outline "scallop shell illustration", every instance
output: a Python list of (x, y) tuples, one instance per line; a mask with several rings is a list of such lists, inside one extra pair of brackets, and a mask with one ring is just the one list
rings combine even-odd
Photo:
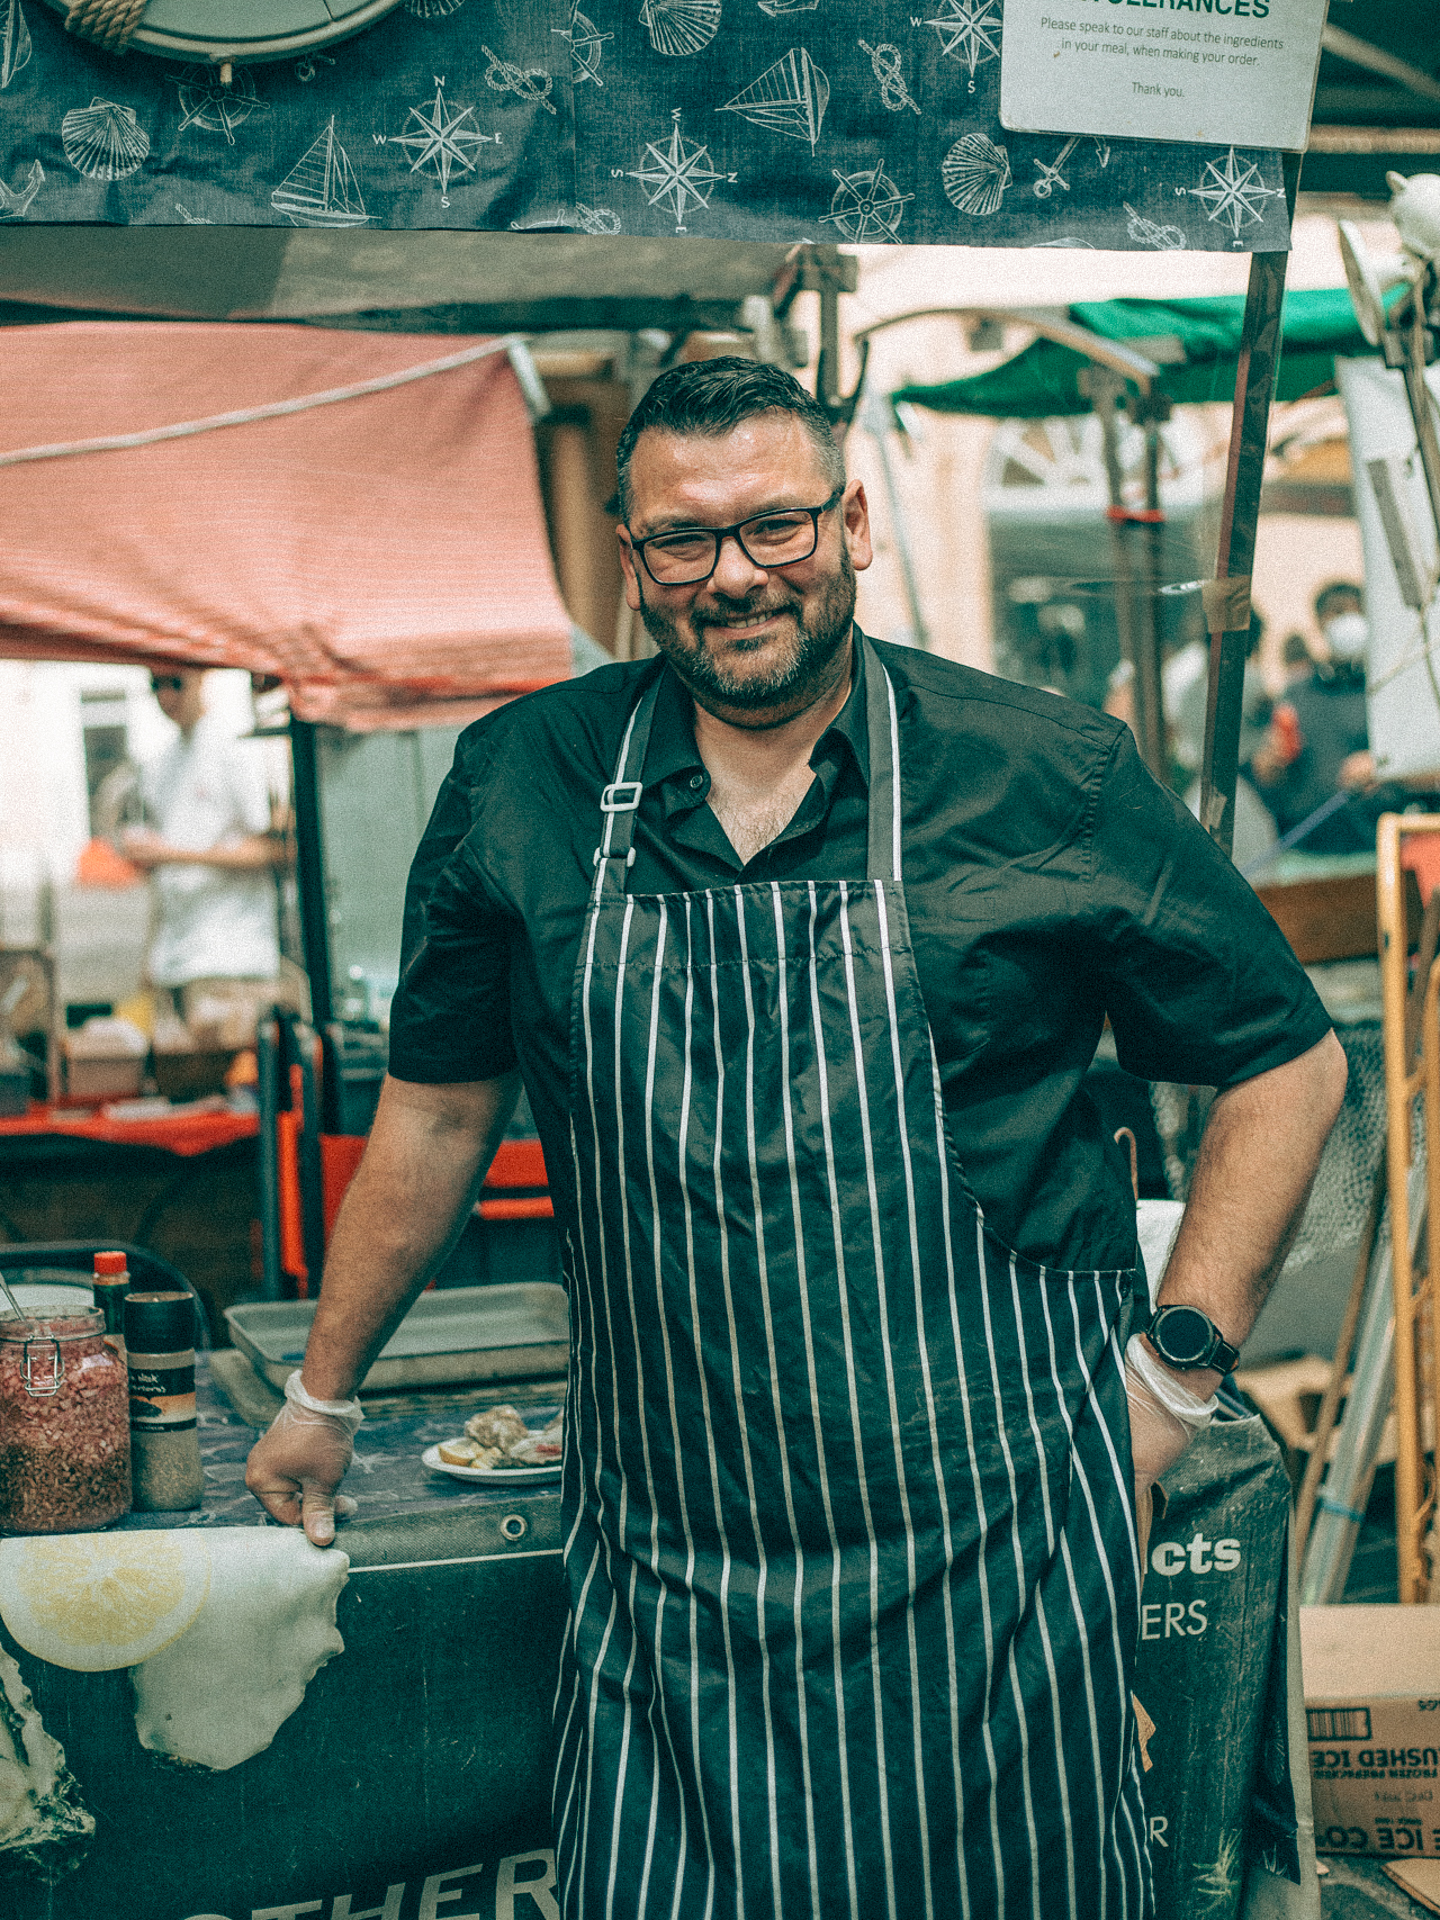
[(94, 179), (117, 180), (137, 171), (150, 152), (149, 136), (138, 125), (136, 112), (131, 108), (96, 96), (87, 107), (70, 109), (61, 122), (62, 143), (68, 160), (81, 174)]
[(405, 9), (412, 15), (423, 20), (435, 19), (447, 17), (457, 12), (464, 3), (464, 0), (405, 0)]
[(983, 135), (971, 132), (964, 135), (951, 147), (942, 164), (942, 180), (946, 196), (958, 211), (975, 216), (989, 216), (998, 209), (1012, 178), (1007, 151)]
[(660, 54), (673, 57), (691, 55), (707, 46), (718, 30), (721, 18), (721, 0), (643, 0), (638, 17), (646, 29), (653, 47)]

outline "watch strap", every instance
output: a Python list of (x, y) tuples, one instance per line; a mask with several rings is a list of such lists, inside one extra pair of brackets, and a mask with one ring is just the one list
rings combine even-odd
[[(1237, 1366), (1240, 1356), (1237, 1348), (1225, 1340), (1217, 1326), (1203, 1310), (1188, 1303), (1172, 1302), (1153, 1309), (1143, 1325), (1136, 1329), (1148, 1336), (1156, 1351), (1167, 1364), (1179, 1371), (1198, 1371), (1212, 1369), (1228, 1374)], [(1210, 1341), (1202, 1355), (1192, 1359), (1176, 1359), (1164, 1350), (1163, 1316), (1173, 1308), (1180, 1308), (1203, 1319), (1210, 1330)], [(1158, 1324), (1159, 1338), (1155, 1338)]]

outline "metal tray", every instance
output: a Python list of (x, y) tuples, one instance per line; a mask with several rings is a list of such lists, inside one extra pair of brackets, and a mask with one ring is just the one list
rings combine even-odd
[[(361, 1390), (375, 1391), (566, 1372), (569, 1354), (568, 1305), (563, 1287), (547, 1281), (436, 1290), (420, 1295), (361, 1383)], [(224, 1309), (234, 1344), (247, 1355), (259, 1374), (278, 1390), (301, 1360), (317, 1304), (312, 1300), (244, 1304)]]

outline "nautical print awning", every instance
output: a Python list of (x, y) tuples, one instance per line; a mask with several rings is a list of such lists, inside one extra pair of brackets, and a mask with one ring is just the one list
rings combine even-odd
[(357, 37), (296, 59), (235, 66), (228, 85), (213, 66), (174, 64), (136, 50), (118, 57), (74, 37), (43, 0), (0, 0), (0, 221), (520, 230), (724, 239), (1242, 251), (1284, 249), (1290, 221), (1276, 153), (1014, 133), (998, 122), (1003, 0), (871, 0), (863, 7), (800, 0), (640, 0), (410, 0)]
[[(367, 333), (262, 325), (81, 322), (0, 330), (6, 376), (0, 396), (0, 657), (171, 661), (281, 675), (301, 718), (364, 729), (473, 718), (511, 695), (569, 676), (572, 630), (552, 570), (527, 405), (504, 349), (473, 337)], [(169, 438), (7, 464), (5, 454), (213, 421), (239, 411), (267, 416)], [(458, 358), (464, 363), (392, 384), (398, 376)]]

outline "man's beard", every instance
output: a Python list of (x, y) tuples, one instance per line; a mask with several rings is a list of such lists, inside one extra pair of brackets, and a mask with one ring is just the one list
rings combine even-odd
[[(677, 624), (663, 608), (647, 599), (641, 582), (642, 618), (649, 634), (695, 699), (705, 708), (750, 712), (789, 707), (813, 685), (819, 692), (826, 670), (851, 633), (856, 595), (856, 576), (848, 554), (842, 546), (839, 567), (808, 611), (801, 596), (770, 586), (739, 601), (714, 595), (708, 612), (692, 602), (689, 621), (698, 634), (694, 644), (682, 637)], [(758, 677), (740, 677), (719, 666), (704, 642), (707, 625), (725, 630), (724, 616), (751, 618), (770, 612), (789, 612), (796, 621), (795, 637), (772, 668)], [(742, 653), (747, 651), (743, 637), (731, 642)], [(762, 644), (774, 644), (768, 634)]]

